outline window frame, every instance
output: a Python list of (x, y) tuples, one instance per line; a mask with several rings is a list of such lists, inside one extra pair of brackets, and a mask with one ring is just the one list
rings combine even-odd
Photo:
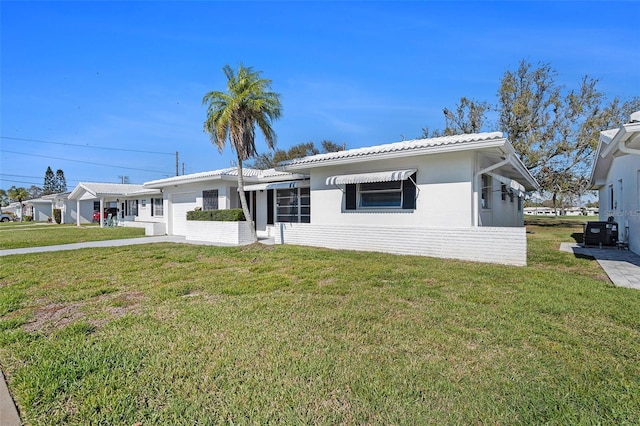
[[(151, 198), (151, 216), (154, 217), (163, 217), (164, 215), (164, 199), (162, 198)], [(159, 208), (159, 214), (158, 211), (158, 206)]]
[(218, 189), (213, 189), (209, 190), (202, 190), (202, 210), (204, 211), (219, 210), (219, 193)]
[[(356, 188), (357, 194), (357, 209), (367, 210), (376, 209), (402, 209), (404, 192), (403, 188), (405, 180), (401, 181), (393, 181), (369, 183), (359, 183)], [(376, 201), (369, 201), (367, 205), (364, 200), (365, 197), (371, 195), (385, 195), (388, 194), (399, 194), (397, 205), (393, 205), (385, 204), (383, 198), (379, 204), (371, 204)], [(375, 188), (375, 185), (380, 185), (382, 188)], [(397, 185), (397, 187), (390, 187), (393, 185)]]
[(492, 202), (492, 197), (493, 181), (491, 176), (487, 174), (481, 174), (481, 191), (480, 206), (482, 210), (491, 210)]
[[(309, 187), (303, 187), (301, 188), (286, 188), (276, 189), (273, 194), (274, 198), (274, 216), (275, 222), (286, 223), (311, 223), (311, 212), (310, 208), (311, 200)], [(293, 218), (297, 220), (280, 220), (285, 218)], [(280, 204), (286, 200), (291, 202), (288, 204)], [(280, 209), (288, 209), (288, 211), (283, 211)], [(288, 196), (283, 194), (288, 192)], [(292, 194), (295, 190), (295, 195)]]

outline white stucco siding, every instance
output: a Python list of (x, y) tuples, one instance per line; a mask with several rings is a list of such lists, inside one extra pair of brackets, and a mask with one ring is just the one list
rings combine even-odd
[[(458, 152), (396, 159), (392, 160), (374, 161), (311, 169), (311, 224), (322, 224), (387, 225), (391, 224), (442, 227), (471, 226), (471, 218), (473, 154), (469, 152)], [(416, 201), (416, 208), (412, 210), (392, 209), (368, 209), (346, 210), (344, 202), (344, 185), (332, 186), (325, 185), (328, 176), (404, 169), (417, 168), (416, 177), (417, 190)]]
[(170, 211), (168, 217), (169, 223), (170, 225), (168, 230), (170, 235), (180, 235), (185, 236), (187, 233), (187, 220), (186, 216), (188, 211), (193, 211), (196, 205), (196, 193), (193, 192), (186, 193), (172, 194), (169, 198)]
[(599, 191), (599, 219), (605, 221), (612, 216), (619, 225), (619, 238), (624, 241), (628, 241), (630, 249), (636, 253), (640, 254), (640, 155), (624, 155), (613, 160), (607, 176), (606, 183)]

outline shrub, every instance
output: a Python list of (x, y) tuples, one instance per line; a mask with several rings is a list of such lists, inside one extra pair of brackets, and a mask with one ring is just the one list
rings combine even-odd
[(33, 221), (33, 216), (27, 215), (26, 215), (22, 217), (22, 220), (28, 222)]
[(53, 208), (53, 213), (54, 219), (57, 224), (60, 224), (61, 222), (61, 209), (55, 208), (54, 210)]
[(228, 209), (224, 210), (217, 210), (195, 211), (191, 211), (187, 212), (187, 220), (214, 221), (244, 221), (246, 220), (242, 209)]

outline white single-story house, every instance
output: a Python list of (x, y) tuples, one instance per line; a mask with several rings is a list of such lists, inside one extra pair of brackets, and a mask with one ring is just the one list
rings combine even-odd
[[(526, 265), (526, 235), (523, 204), (525, 192), (537, 190), (538, 185), (519, 159), (510, 143), (498, 132), (414, 140), (311, 156), (286, 162), (276, 170), (243, 169), (244, 187), (258, 235), (262, 237), (273, 237), (276, 242), (333, 248), (389, 252), (518, 265)], [(240, 208), (236, 167), (173, 177), (133, 185), (81, 183), (70, 193), (69, 200), (99, 200), (99, 211), (115, 206), (121, 225), (159, 224), (151, 233), (184, 236), (188, 239), (221, 242), (243, 241), (241, 237), (226, 240), (226, 233), (231, 231), (212, 230), (201, 221), (188, 221), (186, 212), (199, 209), (206, 210)]]
[(618, 240), (628, 243), (629, 249), (640, 255), (640, 111), (631, 114), (630, 122), (616, 129), (602, 131), (591, 175), (592, 188), (599, 191), (600, 221), (606, 221), (611, 219), (619, 224)]
[[(72, 223), (76, 222), (76, 202), (69, 202), (68, 197), (70, 192), (62, 193), (45, 195), (41, 197), (25, 201), (24, 203), (28, 211), (28, 215), (32, 216), (34, 221), (46, 221), (50, 218), (54, 220), (53, 209), (61, 209), (61, 223)], [(91, 220), (91, 216), (89, 216), (87, 220)]]
[(525, 192), (539, 189), (538, 184), (517, 156), (513, 148), (499, 131), (414, 140), (311, 156), (284, 162), (279, 170), (310, 175), (310, 191), (306, 195), (300, 194), (293, 204), (300, 214), (308, 214), (310, 220), (294, 222), (279, 221), (276, 242), (344, 249), (376, 251), (518, 265), (526, 265), (526, 232), (524, 225), (523, 204)]
[[(187, 225), (186, 213), (195, 209), (210, 210), (240, 208), (237, 180), (237, 168), (233, 167), (224, 169), (172, 177), (143, 183), (146, 189), (154, 189), (162, 192), (162, 214), (167, 225), (167, 234), (185, 236), (190, 239), (198, 239), (204, 231), (194, 225), (203, 225), (202, 223)], [(274, 234), (275, 222), (279, 220), (308, 220), (308, 215), (294, 217), (283, 211), (285, 201), (282, 196), (278, 197), (274, 191), (287, 189), (287, 194), (304, 192), (308, 194), (309, 184), (308, 175), (296, 174), (273, 170), (259, 170), (243, 168), (244, 188), (257, 232), (260, 237), (268, 237)], [(276, 213), (276, 203), (281, 203), (280, 214)]]
[(89, 223), (93, 220), (94, 212), (103, 212), (103, 214), (98, 214), (101, 228), (105, 225), (105, 220), (111, 215), (112, 220), (117, 220), (121, 226), (129, 226), (144, 227), (148, 235), (164, 235), (166, 231), (166, 225), (161, 209), (153, 208), (159, 204), (162, 207), (162, 191), (146, 188), (142, 185), (87, 182), (80, 182), (69, 195), (68, 199), (74, 201), (77, 211), (81, 212), (76, 217), (76, 224)]

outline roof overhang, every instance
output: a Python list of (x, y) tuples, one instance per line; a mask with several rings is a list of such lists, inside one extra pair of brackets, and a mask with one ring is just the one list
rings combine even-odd
[[(494, 132), (477, 135), (458, 135), (450, 138), (459, 138), (453, 143), (428, 143), (432, 141), (437, 141), (446, 137), (427, 140), (406, 141), (372, 147), (360, 148), (332, 153), (320, 154), (299, 159), (288, 160), (275, 169), (286, 171), (305, 171), (314, 168), (374, 161), (444, 153), (497, 148), (506, 153), (510, 145), (500, 132)], [(471, 137), (468, 140), (464, 139), (465, 136)]]
[(253, 191), (266, 190), (279, 189), (302, 188), (306, 188), (310, 187), (310, 180), (297, 180), (295, 181), (289, 181), (277, 182), (263, 183), (251, 185), (245, 185), (244, 188), (245, 191)]
[(634, 123), (623, 124), (620, 128), (603, 131), (601, 133), (593, 167), (591, 172), (590, 181), (592, 189), (599, 189), (606, 184), (607, 175), (614, 158), (626, 155), (640, 155), (640, 122), (632, 122)]
[(418, 170), (414, 168), (415, 169), (410, 169), (387, 171), (365, 173), (353, 174), (348, 174), (331, 176), (326, 179), (326, 185), (358, 184), (359, 183), (370, 183), (385, 182), (406, 180)]

